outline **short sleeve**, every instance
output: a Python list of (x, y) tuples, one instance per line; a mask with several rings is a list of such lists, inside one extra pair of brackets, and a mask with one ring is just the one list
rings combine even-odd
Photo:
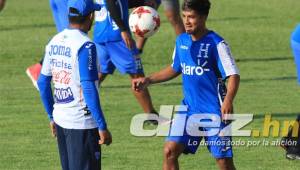
[(45, 53), (42, 66), (41, 73), (42, 74), (46, 76), (52, 76), (51, 65), (51, 57), (50, 59), (48, 52), (50, 51), (46, 49), (48, 49), (48, 46), (46, 46), (45, 51)]
[(79, 72), (80, 74), (80, 81), (94, 81), (98, 80), (97, 58), (97, 54), (95, 44), (91, 42), (87, 42), (81, 47), (78, 53)]
[(173, 57), (173, 61), (171, 67), (172, 65), (173, 70), (179, 73), (181, 72), (181, 68), (179, 55), (177, 47), (175, 45), (174, 49), (172, 59)]
[(239, 70), (238, 69), (234, 59), (231, 53), (231, 51), (228, 45), (225, 41), (221, 41), (221, 42), (217, 44), (217, 62), (218, 68), (222, 76), (222, 79), (226, 79), (228, 77), (232, 75), (239, 74)]

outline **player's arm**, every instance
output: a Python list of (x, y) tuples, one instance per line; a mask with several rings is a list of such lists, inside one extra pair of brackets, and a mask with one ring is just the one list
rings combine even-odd
[(97, 65), (96, 58), (96, 48), (94, 44), (90, 42), (88, 42), (83, 45), (79, 51), (78, 55), (79, 71), (80, 77), (80, 81), (82, 88), (84, 98), (88, 108), (97, 124), (99, 131), (100, 139), (99, 144), (105, 144), (109, 145), (112, 141), (110, 132), (108, 131), (105, 119), (100, 105), (100, 101), (97, 88), (96, 85), (98, 78), (98, 73), (96, 63)]
[(181, 74), (177, 72), (170, 66), (166, 67), (166, 68), (147, 77), (137, 78), (139, 79), (133, 79), (132, 82), (132, 88), (137, 91), (143, 90), (143, 89), (152, 84), (160, 83), (163, 82), (168, 81), (180, 75)]
[(227, 92), (225, 97), (221, 108), (221, 112), (224, 114), (233, 113), (233, 102), (236, 95), (239, 87), (240, 77), (238, 74), (235, 74), (228, 77)]
[(175, 46), (173, 53), (173, 61), (172, 65), (169, 66), (162, 70), (147, 77), (135, 79), (132, 80), (132, 88), (137, 91), (141, 90), (147, 87), (148, 85), (158, 83), (164, 82), (172, 79), (176, 77), (181, 74), (181, 68), (179, 54), (176, 47)]
[(41, 99), (45, 109), (48, 115), (49, 120), (52, 121), (53, 121), (53, 114), (52, 116), (54, 101), (52, 94), (51, 83), (52, 76), (47, 76), (43, 74), (40, 74), (39, 78), (37, 82), (40, 94)]
[(130, 34), (130, 30), (128, 30), (127, 26), (125, 24), (122, 19), (121, 13), (116, 4), (117, 2), (117, 0), (107, 0), (107, 7), (110, 14), (110, 15), (119, 28), (120, 29), (122, 38), (125, 43), (127, 47), (127, 48), (132, 49), (134, 47), (134, 43), (135, 43)]
[(47, 48), (46, 46), (45, 58), (44, 56), (43, 66), (41, 70), (41, 73), (37, 82), (38, 87), (41, 99), (44, 107), (47, 113), (48, 117), (50, 121), (50, 126), (51, 132), (53, 137), (56, 137), (56, 133), (55, 124), (53, 120), (53, 108), (54, 102), (51, 85), (52, 74), (50, 65), (50, 61), (47, 55)]
[(225, 41), (221, 41), (223, 42), (218, 43), (216, 47), (216, 52), (218, 68), (223, 80), (228, 80), (227, 87), (227, 92), (221, 107), (222, 116), (223, 120), (226, 119), (226, 115), (232, 113), (233, 113), (233, 101), (236, 94), (238, 90), (240, 80), (239, 71), (236, 64), (234, 59), (231, 53), (231, 51), (228, 45)]

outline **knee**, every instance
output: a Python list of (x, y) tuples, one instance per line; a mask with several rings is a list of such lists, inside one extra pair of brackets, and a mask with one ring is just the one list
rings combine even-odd
[(167, 145), (164, 147), (164, 156), (166, 160), (174, 160), (178, 159), (178, 155), (176, 153), (175, 149)]

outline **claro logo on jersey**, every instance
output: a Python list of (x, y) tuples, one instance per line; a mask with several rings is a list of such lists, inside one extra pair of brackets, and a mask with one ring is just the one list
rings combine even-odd
[(65, 103), (69, 103), (73, 101), (74, 99), (74, 97), (72, 91), (70, 87), (66, 88), (68, 89), (60, 88), (55, 88), (54, 91), (54, 96), (56, 103), (64, 104)]
[(184, 64), (186, 63), (181, 63), (182, 71), (183, 74), (188, 75), (196, 75), (200, 76), (204, 74), (204, 72), (210, 71), (210, 69), (206, 68), (205, 67), (207, 63), (206, 61), (205, 63), (200, 66), (191, 66)]

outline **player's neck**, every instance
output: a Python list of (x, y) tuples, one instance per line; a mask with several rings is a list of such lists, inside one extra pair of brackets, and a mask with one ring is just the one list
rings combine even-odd
[(195, 41), (199, 40), (200, 39), (208, 33), (210, 31), (205, 27), (202, 29), (201, 29), (195, 33), (193, 34), (191, 34), (192, 40)]
[(77, 29), (85, 33), (88, 33), (87, 27), (86, 29), (84, 25), (76, 24), (70, 24), (69, 28), (70, 27), (72, 29)]

